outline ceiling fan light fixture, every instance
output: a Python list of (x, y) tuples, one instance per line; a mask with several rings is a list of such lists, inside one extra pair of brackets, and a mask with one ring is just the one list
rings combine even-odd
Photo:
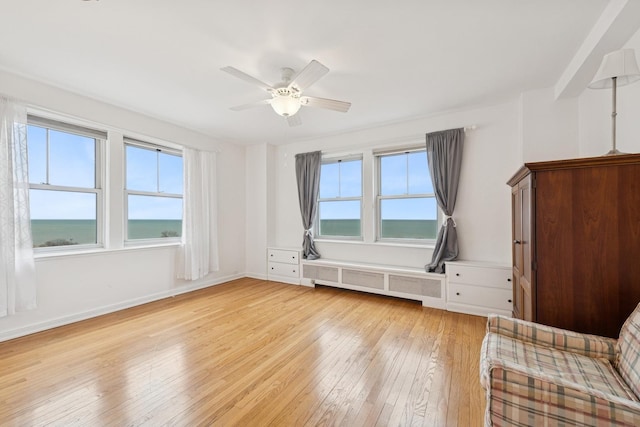
[(302, 92), (327, 73), (330, 69), (313, 59), (306, 67), (296, 74), (292, 68), (282, 68), (282, 81), (274, 85), (269, 85), (254, 77), (228, 65), (220, 69), (231, 75), (261, 88), (269, 93), (271, 97), (257, 102), (231, 107), (232, 111), (239, 111), (258, 106), (270, 104), (275, 113), (286, 118), (289, 126), (297, 126), (301, 124), (300, 117), (296, 116), (302, 105), (318, 108), (322, 108), (346, 113), (352, 104), (348, 102), (307, 96), (302, 96)]
[(270, 104), (275, 112), (279, 115), (285, 117), (289, 117), (295, 115), (299, 110), (301, 106), (301, 101), (299, 97), (294, 97), (287, 95), (281, 95), (275, 94)]

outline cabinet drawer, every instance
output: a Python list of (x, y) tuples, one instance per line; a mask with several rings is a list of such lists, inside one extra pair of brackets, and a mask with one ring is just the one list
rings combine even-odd
[(276, 262), (294, 264), (299, 264), (299, 252), (294, 250), (274, 249), (268, 249), (268, 262)]
[(448, 290), (448, 301), (458, 303), (512, 311), (512, 290), (495, 288), (456, 284), (450, 283)]
[(469, 284), (482, 286), (493, 287), (508, 289), (512, 289), (512, 272), (510, 268), (458, 265), (454, 263), (446, 264), (448, 278), (450, 283)]
[(291, 277), (299, 277), (299, 268), (297, 264), (295, 265), (285, 263), (269, 262), (268, 265), (268, 274), (271, 275)]

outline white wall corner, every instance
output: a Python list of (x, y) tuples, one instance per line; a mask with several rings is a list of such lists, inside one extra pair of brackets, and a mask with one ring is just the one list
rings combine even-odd
[(268, 194), (267, 143), (246, 147), (245, 194), (246, 207), (245, 212), (245, 251), (246, 255), (245, 262), (245, 271), (250, 272), (255, 275), (262, 275), (266, 276), (267, 266), (266, 262), (268, 237)]

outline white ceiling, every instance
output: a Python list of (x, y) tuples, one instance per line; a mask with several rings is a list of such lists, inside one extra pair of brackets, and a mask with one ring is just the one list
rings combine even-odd
[[(279, 0), (269, 1), (247, 0), (224, 1), (204, 0), (0, 0), (3, 21), (0, 27), (0, 68), (216, 137), (242, 144), (266, 142), (274, 144), (379, 125), (459, 109), (502, 102), (526, 90), (554, 86), (608, 5), (607, 0)], [(219, 70), (229, 64), (270, 84), (280, 81), (280, 67), (302, 68), (314, 58), (332, 70), (304, 94), (353, 102), (348, 114), (303, 106), (300, 115), (303, 125), (292, 128), (268, 106), (237, 112), (228, 108), (268, 97), (262, 90)]]

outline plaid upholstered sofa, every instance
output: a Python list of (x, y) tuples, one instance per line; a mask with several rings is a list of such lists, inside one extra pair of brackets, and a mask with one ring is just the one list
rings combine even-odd
[(480, 364), (480, 381), (487, 393), (487, 407), (485, 415), (485, 426), (640, 426), (640, 303), (623, 325), (618, 340), (573, 332), (497, 315), (489, 315), (486, 333), (483, 343)]

